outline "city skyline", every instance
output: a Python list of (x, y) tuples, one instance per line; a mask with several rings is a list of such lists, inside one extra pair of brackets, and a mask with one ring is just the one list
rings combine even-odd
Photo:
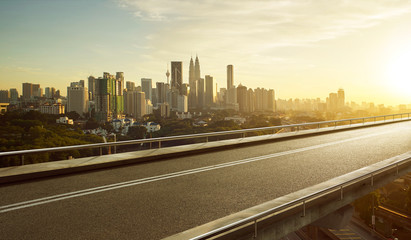
[(0, 3), (0, 28), (4, 34), (0, 38), (0, 47), (3, 57), (0, 61), (1, 89), (19, 88), (22, 83), (29, 82), (62, 90), (62, 95), (68, 95), (65, 91), (69, 83), (87, 79), (88, 75), (100, 76), (101, 72), (124, 72), (125, 81), (139, 83), (141, 78), (149, 78), (154, 82), (166, 82), (167, 65), (171, 73), (170, 61), (182, 61), (183, 83), (189, 83), (189, 58), (201, 55), (201, 79), (210, 74), (219, 87), (226, 87), (226, 66), (232, 64), (234, 68), (235, 86), (241, 84), (250, 88), (262, 87), (276, 90), (276, 98), (325, 98), (329, 92), (342, 87), (350, 94), (345, 97), (351, 101), (366, 101), (393, 105), (410, 103), (409, 93), (411, 73), (406, 64), (411, 61), (411, 33), (407, 26), (411, 23), (411, 4), (406, 1), (375, 1), (371, 3), (355, 1), (312, 2), (300, 1), (244, 1), (236, 3), (225, 1), (214, 2), (204, 1), (198, 4), (182, 1), (174, 1), (170, 4), (161, 4), (162, 1), (90, 1), (86, 3), (57, 1), (5, 1)]

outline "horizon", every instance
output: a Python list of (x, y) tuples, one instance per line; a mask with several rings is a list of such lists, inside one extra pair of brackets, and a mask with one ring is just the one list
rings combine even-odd
[(202, 77), (212, 75), (219, 88), (226, 87), (226, 65), (234, 65), (234, 84), (254, 89), (258, 87), (275, 90), (275, 99), (318, 98), (325, 99), (330, 92), (335, 92), (340, 88), (345, 89), (347, 101), (383, 103), (387, 105), (410, 104), (411, 71), (407, 65), (411, 60), (411, 31), (407, 28), (411, 23), (411, 4), (406, 1), (380, 1), (371, 3), (354, 1), (313, 2), (299, 1), (245, 1), (238, 2), (218, 1), (204, 1), (197, 3), (176, 0), (166, 3), (162, 1), (117, 0), (97, 1), (42, 1), (0, 1), (0, 30), (4, 33), (0, 38), (0, 47), (3, 57), (0, 61), (1, 89), (17, 88), (20, 95), (22, 82), (38, 83), (42, 87), (56, 87), (65, 97), (67, 86), (82, 79), (86, 81), (89, 74), (99, 78), (103, 72), (124, 72), (125, 80), (140, 84), (141, 78), (151, 78), (153, 82), (166, 82), (165, 74), (171, 61), (183, 61), (183, 82), (188, 83), (188, 68), (190, 57), (199, 56)]

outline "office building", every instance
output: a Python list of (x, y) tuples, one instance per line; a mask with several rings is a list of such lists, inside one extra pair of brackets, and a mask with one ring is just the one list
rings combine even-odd
[(117, 74), (118, 79), (106, 72), (104, 72), (102, 78), (96, 79), (96, 99), (95, 103), (96, 107), (96, 119), (99, 121), (110, 121), (111, 119), (120, 118), (124, 110), (123, 88), (121, 74)]
[(89, 96), (89, 100), (93, 101), (94, 99), (95, 101), (96, 85), (96, 78), (93, 76), (89, 76), (88, 79), (88, 86)]
[(205, 96), (204, 94), (205, 102), (205, 106), (209, 108), (209, 107), (213, 106), (214, 102), (214, 88), (213, 77), (209, 75), (206, 75), (205, 78)]
[(10, 92), (7, 90), (0, 90), (0, 103), (10, 103)]
[(88, 111), (89, 102), (88, 95), (88, 89), (84, 86), (84, 82), (85, 81), (76, 83), (74, 82), (70, 84), (70, 87), (67, 87), (67, 112), (75, 111), (76, 112), (81, 116), (85, 113), (89, 112)]
[(146, 78), (142, 78), (141, 80), (141, 84), (142, 92), (146, 93), (145, 94), (146, 99), (150, 99), (148, 100), (152, 101), (152, 79)]
[(175, 61), (171, 62), (171, 88), (177, 89), (180, 93), (181, 92), (182, 84), (182, 78), (183, 80), (182, 71), (182, 62), (180, 61)]
[(234, 86), (233, 70), (233, 65), (227, 65), (227, 89), (229, 89)]
[(10, 91), (10, 103), (15, 104), (17, 104), (19, 99), (19, 95), (17, 89), (15, 88), (11, 88)]

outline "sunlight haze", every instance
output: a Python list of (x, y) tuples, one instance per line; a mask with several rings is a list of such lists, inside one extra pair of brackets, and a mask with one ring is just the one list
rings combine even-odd
[(270, 88), (275, 90), (276, 98), (324, 98), (343, 87), (346, 94), (346, 101), (363, 101), (390, 104), (411, 104), (411, 2), (398, 0), (354, 1), (323, 0), (313, 1), (301, 0), (265, 1), (244, 0), (236, 1), (136, 0), (98, 1), (6, 0), (0, 2), (0, 59), (1, 89), (17, 88), (21, 95), (22, 82), (40, 83), (42, 88), (54, 87), (66, 95), (66, 89), (73, 81), (86, 80), (89, 75), (100, 77), (105, 72), (124, 72), (125, 80), (140, 83), (140, 78), (152, 78), (154, 82), (165, 82), (167, 67), (171, 61), (183, 61), (183, 82), (188, 83), (189, 58), (197, 55), (201, 63), (201, 74), (214, 76), (219, 88), (226, 87), (226, 65), (234, 65), (234, 85), (242, 84), (250, 88)]

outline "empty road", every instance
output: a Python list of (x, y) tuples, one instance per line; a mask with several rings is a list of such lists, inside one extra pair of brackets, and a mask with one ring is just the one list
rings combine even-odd
[(0, 185), (0, 239), (160, 239), (304, 188), (403, 153), (411, 150), (411, 122), (403, 122), (379, 126), (261, 144), (222, 151), (217, 151), (165, 160), (81, 173), (17, 183)]

